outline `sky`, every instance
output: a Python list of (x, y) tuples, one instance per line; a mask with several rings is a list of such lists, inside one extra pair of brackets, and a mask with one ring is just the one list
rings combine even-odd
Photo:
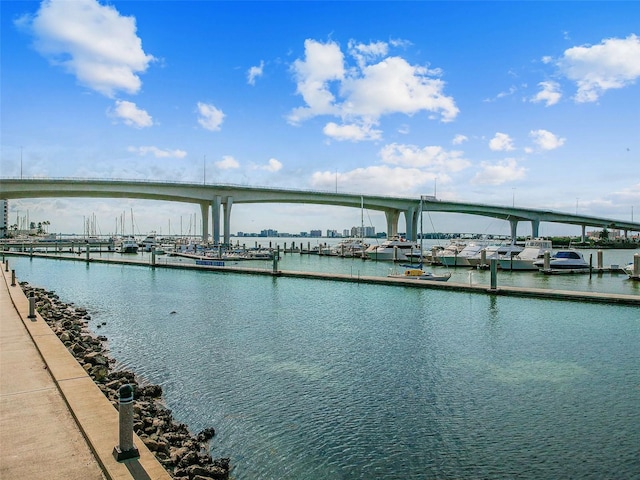
[[(547, 209), (639, 222), (640, 218), (640, 2), (348, 1), (139, 1), (51, 0), (39, 2), (0, 1), (0, 176), (155, 180), (227, 184), (408, 197), (433, 194), (444, 200)], [(49, 221), (51, 232), (80, 233), (90, 217), (99, 234), (109, 234), (133, 213), (135, 233), (184, 233), (201, 216), (198, 205), (123, 199), (58, 199), (11, 200), (9, 224), (28, 215), (31, 221)], [(361, 224), (361, 212), (350, 208), (307, 205), (233, 205), (230, 233), (275, 229), (283, 233), (350, 228)], [(509, 223), (485, 217), (434, 213), (427, 222), (435, 231), (509, 234)], [(542, 223), (540, 235), (580, 234), (580, 227)], [(385, 232), (384, 214), (365, 210), (365, 224)], [(520, 224), (518, 235), (530, 234), (530, 225)]]

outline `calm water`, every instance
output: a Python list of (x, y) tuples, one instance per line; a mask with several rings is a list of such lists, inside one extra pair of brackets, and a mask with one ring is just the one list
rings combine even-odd
[[(218, 432), (212, 443), (213, 456), (231, 456), (236, 479), (375, 479), (640, 478), (640, 312), (639, 308), (499, 297), (441, 291), (219, 273), (183, 271), (10, 257), (19, 279), (56, 291), (63, 299), (87, 307), (93, 315), (92, 324), (107, 322), (98, 332), (108, 337), (111, 353), (121, 365), (164, 387), (166, 401), (177, 419), (188, 424), (194, 432), (212, 425)], [(297, 269), (295, 262), (348, 266), (340, 259), (301, 257), (297, 255), (281, 264), (282, 269)], [(558, 281), (582, 286), (588, 279), (573, 275)], [(625, 276), (603, 275), (604, 280), (615, 281), (626, 288)], [(390, 268), (366, 266), (368, 262), (346, 260), (355, 268)]]

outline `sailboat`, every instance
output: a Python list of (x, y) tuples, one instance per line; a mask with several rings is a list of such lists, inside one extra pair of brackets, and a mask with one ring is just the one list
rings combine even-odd
[[(423, 270), (422, 255), (420, 257), (420, 263), (416, 266), (408, 265), (405, 271), (401, 273), (395, 272), (388, 275), (391, 278), (399, 278), (415, 280), (438, 281), (445, 282), (449, 280), (451, 276), (450, 272), (440, 275), (427, 271)], [(422, 221), (423, 203), (423, 198), (421, 195), (420, 202), (420, 252), (423, 252), (423, 225)]]

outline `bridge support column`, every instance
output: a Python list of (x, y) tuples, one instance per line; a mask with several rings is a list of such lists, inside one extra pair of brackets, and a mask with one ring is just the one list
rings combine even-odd
[(532, 238), (538, 238), (539, 236), (539, 229), (540, 221), (538, 220), (531, 220), (532, 232)]
[(202, 220), (202, 239), (203, 243), (207, 243), (209, 232), (209, 207), (208, 203), (200, 203), (201, 212)]
[(398, 210), (392, 210), (388, 211), (385, 211), (385, 214), (387, 226), (387, 238), (390, 238), (392, 236), (397, 235), (398, 227), (398, 222), (400, 211)]
[(411, 241), (415, 241), (417, 236), (417, 225), (418, 213), (415, 207), (411, 207), (404, 212), (406, 225), (406, 238)]
[(512, 243), (515, 243), (517, 239), (517, 230), (518, 220), (514, 219), (509, 219), (510, 224), (511, 238)]
[(230, 242), (230, 236), (231, 232), (230, 227), (230, 216), (233, 203), (233, 197), (229, 196), (225, 204), (223, 204), (224, 226), (224, 243), (228, 245)]
[(211, 204), (212, 206), (213, 237), (212, 240), (215, 245), (220, 245), (220, 216), (221, 196), (215, 196)]
[(581, 225), (581, 243), (584, 243), (585, 241), (585, 235), (586, 225)]

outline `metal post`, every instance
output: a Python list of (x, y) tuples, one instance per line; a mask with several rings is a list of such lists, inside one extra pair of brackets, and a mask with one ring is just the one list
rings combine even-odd
[(28, 297), (29, 303), (29, 313), (28, 318), (32, 319), (36, 319), (35, 310), (35, 300), (36, 300), (33, 292), (31, 292), (29, 298)]
[(119, 392), (119, 445), (114, 447), (113, 454), (117, 461), (122, 461), (135, 458), (139, 458), (140, 454), (133, 442), (133, 389), (131, 385), (126, 384), (120, 387)]
[(497, 263), (498, 265), (497, 259), (493, 258), (490, 261), (491, 283), (491, 290), (496, 290), (497, 288)]
[(15, 269), (12, 269), (12, 274), (11, 287), (16, 286), (16, 282)]

